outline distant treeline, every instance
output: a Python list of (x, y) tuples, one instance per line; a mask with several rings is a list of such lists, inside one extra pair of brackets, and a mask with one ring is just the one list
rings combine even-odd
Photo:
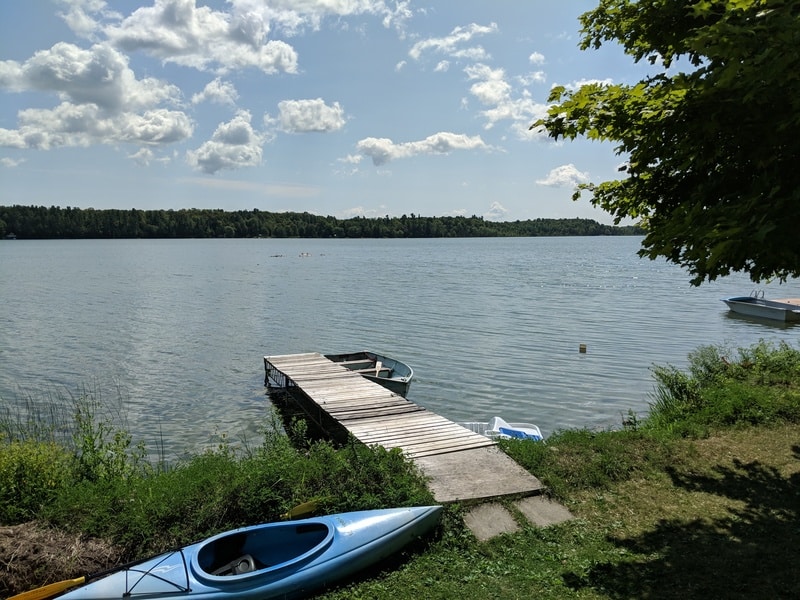
[(21, 239), (202, 238), (224, 237), (229, 238), (254, 237), (289, 238), (408, 238), (567, 236), (635, 235), (643, 233), (639, 228), (604, 225), (589, 219), (541, 219), (507, 222), (486, 221), (481, 217), (426, 217), (415, 215), (396, 217), (338, 219), (330, 216), (323, 217), (307, 213), (252, 211), (226, 211), (219, 209), (148, 210), (89, 209), (15, 205), (0, 207), (0, 236)]

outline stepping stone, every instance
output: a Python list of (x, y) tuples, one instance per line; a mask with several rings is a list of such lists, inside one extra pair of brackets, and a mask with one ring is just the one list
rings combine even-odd
[(464, 519), (465, 523), (479, 541), (486, 541), (492, 538), (505, 533), (512, 533), (518, 531), (519, 527), (510, 512), (498, 503), (486, 503), (474, 507), (465, 515)]
[(564, 522), (573, 518), (573, 516), (566, 507), (541, 495), (524, 498), (514, 504), (532, 524), (540, 527), (544, 527)]
[[(513, 533), (519, 531), (519, 526), (511, 512), (499, 503), (489, 502), (472, 507), (465, 515), (464, 522), (479, 541), (483, 542), (502, 534)], [(567, 508), (559, 503), (539, 495), (524, 498), (514, 502), (514, 505), (531, 524), (538, 527), (544, 527), (561, 523), (574, 518)]]

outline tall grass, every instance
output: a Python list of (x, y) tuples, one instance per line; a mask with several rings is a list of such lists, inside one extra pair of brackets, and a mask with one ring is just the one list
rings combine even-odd
[[(27, 414), (7, 412), (0, 420), (0, 524), (13, 524), (36, 518), (61, 528), (114, 540), (129, 558), (194, 541), (219, 531), (253, 523), (277, 520), (294, 506), (314, 498), (322, 510), (333, 512), (434, 502), (419, 471), (398, 452), (369, 447), (353, 442), (337, 448), (325, 441), (307, 441), (297, 447), (281, 430), (278, 414), (272, 414), (263, 425), (263, 443), (257, 447), (233, 448), (223, 434), (217, 447), (171, 464), (151, 462), (144, 444), (135, 442), (114, 416), (115, 412), (90, 393), (69, 399), (58, 398), (59, 406), (71, 405), (71, 421), (61, 409), (51, 405), (42, 412), (31, 411), (43, 403), (28, 401)], [(304, 430), (301, 423), (292, 427), (295, 440)]]
[(664, 431), (674, 435), (693, 437), (708, 435), (714, 428), (736, 426), (773, 424), (785, 422), (800, 422), (800, 349), (793, 348), (785, 342), (775, 345), (762, 341), (750, 347), (733, 350), (720, 346), (704, 346), (690, 354), (688, 371), (684, 372), (670, 366), (654, 367), (657, 385), (647, 426), (652, 429)]
[(11, 524), (38, 517), (42, 510), (77, 484), (86, 481), (96, 482), (113, 480), (148, 474), (158, 469), (150, 462), (143, 443), (134, 445), (131, 435), (119, 425), (121, 413), (94, 393), (84, 389), (78, 394), (48, 394), (39, 398), (27, 394), (12, 405), (6, 404), (0, 417), (0, 523)]
[(29, 393), (20, 393), (12, 400), (4, 398), (0, 410), (0, 439), (7, 442), (20, 441), (62, 442), (71, 438), (71, 429), (74, 423), (72, 419), (72, 413), (69, 407), (75, 402), (75, 398), (62, 392), (55, 393), (48, 391), (44, 395), (36, 397)]

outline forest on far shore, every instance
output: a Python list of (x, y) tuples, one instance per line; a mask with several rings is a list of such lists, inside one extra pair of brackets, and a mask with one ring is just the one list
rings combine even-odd
[(357, 217), (346, 219), (303, 213), (253, 210), (227, 211), (219, 209), (143, 210), (97, 209), (89, 208), (29, 206), (0, 206), (0, 236), (20, 239), (206, 238), (245, 238), (258, 237), (281, 238), (421, 238), (468, 237), (594, 236), (639, 235), (644, 233), (639, 227), (604, 225), (590, 219), (575, 218), (563, 219), (538, 219), (508, 222), (488, 221), (479, 216), (425, 217), (417, 215), (373, 218)]

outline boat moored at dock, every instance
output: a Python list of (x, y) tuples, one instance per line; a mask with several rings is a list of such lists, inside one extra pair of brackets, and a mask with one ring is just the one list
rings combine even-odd
[(393, 392), (406, 398), (413, 376), (413, 369), (407, 364), (395, 359), (369, 351), (356, 352), (340, 354), (329, 354), (323, 355), (330, 360), (360, 374), (364, 377), (379, 384)]

